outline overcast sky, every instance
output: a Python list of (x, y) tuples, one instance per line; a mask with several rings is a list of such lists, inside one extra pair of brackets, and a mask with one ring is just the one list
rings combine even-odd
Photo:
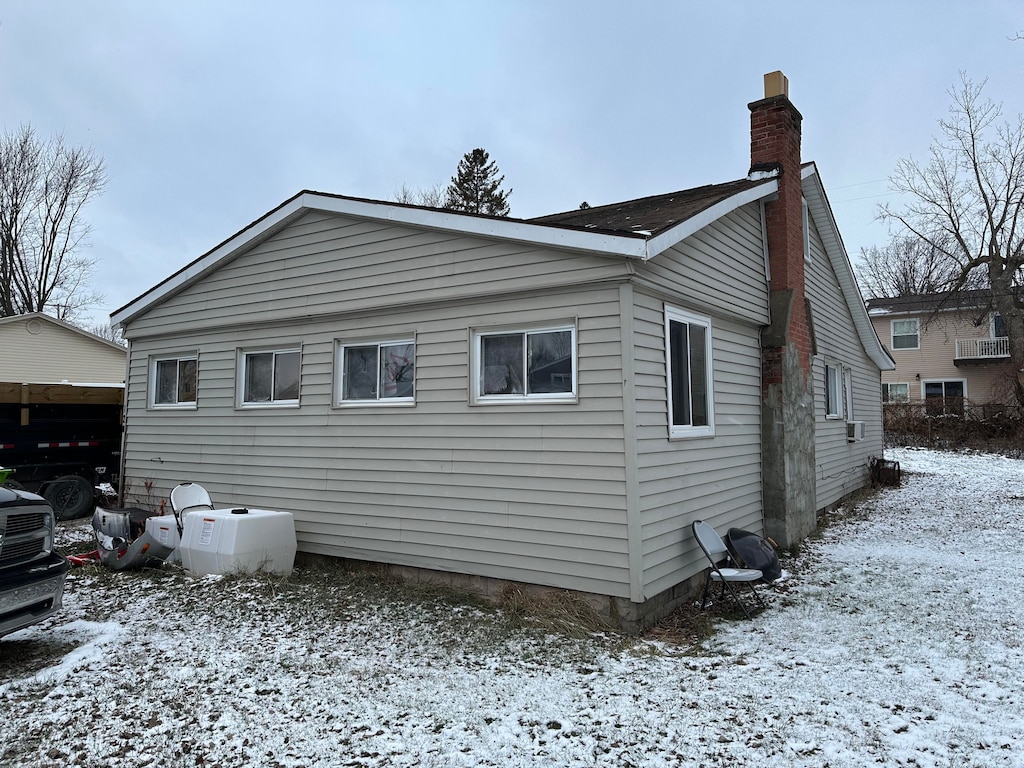
[(900, 156), (924, 157), (960, 72), (989, 81), (985, 92), (1011, 115), (1024, 111), (1024, 42), (1010, 39), (1024, 31), (1024, 5), (1009, 0), (808, 2), (623, 2), (556, 0), (489, 2), (291, 0), (287, 2), (160, 0), (0, 0), (0, 117), (7, 132), (28, 123), (43, 137), (61, 131), (69, 144), (90, 146), (105, 159), (110, 184), (87, 210), (92, 226), (90, 254), (98, 263), (93, 286), (106, 297), (94, 316), (100, 320), (303, 188), (386, 200), (404, 184), (414, 188), (448, 182), (464, 152), (483, 146), (505, 174), (513, 216), (525, 218), (576, 208), (582, 200), (597, 205), (741, 178), (749, 168), (749, 103), (763, 96), (762, 74), (781, 68), (790, 81), (790, 98), (804, 116), (803, 158), (816, 161), (851, 258), (863, 247), (886, 244), (888, 230), (874, 220), (878, 203), (891, 199), (887, 180)]

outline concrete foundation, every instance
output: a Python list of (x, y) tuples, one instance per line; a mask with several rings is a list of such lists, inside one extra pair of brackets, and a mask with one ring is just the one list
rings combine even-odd
[(593, 593), (562, 589), (473, 575), (447, 572), (417, 567), (332, 557), (325, 555), (299, 553), (296, 563), (300, 565), (319, 562), (331, 562), (353, 571), (367, 571), (395, 577), (412, 584), (437, 585), (478, 597), (494, 605), (500, 605), (507, 599), (509, 590), (515, 590), (530, 599), (541, 600), (548, 596), (568, 593), (584, 601), (593, 611), (596, 618), (610, 629), (628, 634), (637, 634), (652, 626), (684, 604), (697, 599), (705, 577), (702, 573), (640, 603), (635, 603), (627, 599)]

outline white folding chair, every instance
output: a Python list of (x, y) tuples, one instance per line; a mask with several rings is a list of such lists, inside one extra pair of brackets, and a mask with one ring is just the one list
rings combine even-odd
[(183, 535), (183, 525), (185, 515), (190, 512), (200, 510), (210, 510), (214, 508), (210, 495), (200, 484), (188, 482), (177, 485), (171, 490), (170, 497), (171, 508), (176, 520), (179, 535)]
[(706, 607), (710, 586), (713, 581), (721, 584), (721, 595), (729, 594), (730, 598), (743, 612), (748, 619), (752, 614), (734, 584), (746, 584), (759, 607), (763, 609), (766, 605), (753, 584), (763, 579), (763, 575), (760, 570), (744, 568), (736, 568), (729, 565), (729, 552), (725, 543), (712, 526), (699, 520), (692, 524), (693, 535), (711, 564), (705, 580), (701, 601), (701, 609)]

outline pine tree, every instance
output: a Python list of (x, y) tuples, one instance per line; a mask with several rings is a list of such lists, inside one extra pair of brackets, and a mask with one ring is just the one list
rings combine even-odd
[(453, 210), (499, 216), (509, 216), (510, 209), (507, 199), (513, 190), (504, 191), (500, 189), (504, 179), (494, 162), (490, 161), (488, 153), (481, 147), (465, 154), (459, 164), (456, 175), (452, 177), (446, 191), (444, 207)]

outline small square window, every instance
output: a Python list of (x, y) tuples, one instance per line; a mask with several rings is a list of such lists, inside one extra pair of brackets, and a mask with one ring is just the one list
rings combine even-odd
[(410, 403), (414, 401), (415, 372), (415, 345), (412, 340), (380, 343), (356, 344), (339, 344), (337, 362), (339, 389), (338, 404), (343, 405), (387, 404)]
[(300, 353), (298, 349), (248, 352), (242, 353), (241, 391), (241, 401), (244, 406), (261, 405), (293, 405), (299, 403)]
[(152, 407), (165, 408), (196, 407), (197, 397), (197, 357), (193, 355), (152, 359), (150, 366), (150, 402)]
[(476, 402), (510, 402), (543, 401), (574, 402), (576, 397), (576, 355), (574, 326), (529, 330), (476, 334), (474, 341), (474, 398)]
[(905, 349), (919, 349), (919, 335), (920, 331), (919, 320), (915, 319), (897, 320), (892, 320), (892, 346), (894, 350)]
[(883, 398), (883, 402), (894, 403), (909, 402), (909, 383), (885, 383), (882, 390)]

